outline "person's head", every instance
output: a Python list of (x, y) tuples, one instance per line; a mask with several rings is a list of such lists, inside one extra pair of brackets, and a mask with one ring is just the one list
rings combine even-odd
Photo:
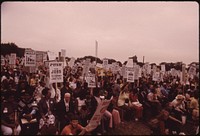
[(50, 89), (46, 87), (42, 90), (42, 95), (47, 99), (49, 99), (51, 95)]
[(21, 95), (22, 99), (26, 102), (30, 101), (33, 93), (32, 92), (30, 87), (27, 87), (21, 91)]
[(180, 94), (178, 94), (175, 98), (178, 102), (182, 102), (185, 98), (186, 97)]
[(68, 102), (70, 101), (71, 95), (70, 93), (65, 93), (64, 98), (65, 101)]
[(70, 121), (70, 123), (74, 129), (75, 128), (77, 127), (79, 123), (78, 118), (76, 115), (72, 115)]

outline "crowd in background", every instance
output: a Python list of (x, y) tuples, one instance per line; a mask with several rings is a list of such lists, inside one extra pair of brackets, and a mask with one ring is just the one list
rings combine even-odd
[[(184, 120), (194, 122), (194, 127), (199, 128), (199, 84), (198, 80), (189, 79), (186, 84), (181, 83), (179, 78), (170, 75), (166, 77), (161, 81), (157, 82), (152, 80), (152, 76), (142, 76), (133, 83), (129, 83), (126, 79), (113, 73), (99, 77), (96, 73), (96, 87), (92, 88), (88, 87), (88, 84), (84, 78), (80, 78), (82, 74), (82, 67), (79, 67), (76, 73), (71, 73), (71, 68), (67, 66), (64, 69), (63, 83), (49, 83), (48, 71), (47, 68), (43, 67), (32, 73), (26, 71), (23, 66), (18, 65), (15, 67), (3, 66), (1, 70), (1, 134), (6, 135), (67, 135), (71, 134), (76, 135), (80, 133), (83, 134), (99, 134), (110, 129), (113, 129), (122, 122), (127, 121), (145, 121), (150, 122), (150, 126), (154, 134), (159, 134), (163, 135), (172, 134), (181, 134), (181, 128), (184, 124)], [(97, 128), (91, 131), (87, 130), (86, 127), (95, 112), (98, 105), (103, 99), (109, 99), (112, 98), (112, 100), (104, 114), (102, 120)]]

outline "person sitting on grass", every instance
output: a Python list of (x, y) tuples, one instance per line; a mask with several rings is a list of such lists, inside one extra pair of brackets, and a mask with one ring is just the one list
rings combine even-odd
[(88, 131), (83, 126), (79, 124), (78, 117), (76, 115), (72, 115), (71, 118), (70, 124), (65, 126), (62, 131), (61, 134), (62, 135), (83, 135)]

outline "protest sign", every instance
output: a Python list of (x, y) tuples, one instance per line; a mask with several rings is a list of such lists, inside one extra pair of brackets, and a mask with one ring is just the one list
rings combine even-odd
[(25, 52), (25, 66), (36, 66), (36, 56), (35, 51), (28, 49), (26, 49)]
[(91, 88), (95, 88), (96, 86), (95, 78), (95, 74), (88, 74), (86, 77), (86, 82), (88, 83), (88, 87)]
[(140, 68), (139, 65), (135, 65), (134, 68), (134, 79), (137, 80), (138, 80), (140, 75), (138, 74), (140, 74), (139, 71)]
[(129, 69), (128, 71), (127, 69), (127, 82), (134, 82), (134, 78), (135, 72), (134, 71)]
[(50, 60), (56, 60), (57, 54), (53, 52), (49, 51), (47, 53), (49, 61)]
[(16, 53), (11, 53), (9, 57), (9, 65), (15, 65), (16, 63)]
[(101, 120), (103, 115), (107, 109), (113, 97), (112, 96), (110, 100), (103, 100), (99, 103), (95, 112), (93, 116), (86, 127), (86, 129), (90, 132), (96, 128), (99, 124)]
[(196, 66), (195, 65), (191, 65), (189, 69), (188, 73), (191, 77), (192, 74), (193, 76), (196, 75)]
[(1, 57), (1, 66), (4, 66), (5, 64), (5, 58)]
[(163, 65), (165, 64), (161, 65), (161, 72), (165, 72), (166, 70), (165, 69), (165, 65)]
[(155, 72), (154, 74), (153, 72), (152, 80), (155, 81), (160, 81), (160, 72)]
[(103, 61), (103, 68), (106, 69), (108, 65), (108, 59), (104, 58)]
[(64, 82), (63, 81), (63, 62), (49, 62), (49, 67), (50, 79), (50, 83)]

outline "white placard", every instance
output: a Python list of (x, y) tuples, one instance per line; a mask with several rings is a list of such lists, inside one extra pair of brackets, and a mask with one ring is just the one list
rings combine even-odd
[(65, 59), (66, 55), (66, 50), (65, 49), (61, 49), (61, 57), (64, 57)]
[(88, 87), (93, 88), (95, 88), (96, 87), (95, 76), (94, 74), (89, 74), (88, 76), (87, 74), (86, 81), (88, 83)]
[(1, 56), (1, 66), (4, 66), (5, 64), (5, 58), (2, 58)]
[(99, 103), (95, 112), (93, 116), (89, 122), (89, 123), (86, 127), (86, 129), (90, 132), (96, 128), (99, 124), (103, 115), (107, 109), (113, 97), (112, 96), (110, 100), (103, 100)]
[(152, 80), (155, 81), (160, 81), (160, 72), (155, 72), (154, 74), (153, 72)]
[(167, 71), (165, 69), (165, 65), (163, 65), (165, 64), (161, 65), (161, 71), (163, 72)]
[(127, 82), (134, 82), (134, 78), (135, 72), (133, 71), (127, 71)]
[(57, 55), (56, 54), (56, 53), (49, 51), (47, 53), (49, 60), (56, 60)]
[(108, 59), (104, 58), (106, 59), (103, 59), (103, 68), (106, 69), (108, 64)]
[(16, 63), (16, 53), (11, 53), (10, 57), (9, 58), (9, 65), (15, 65)]
[(50, 78), (50, 83), (63, 82), (63, 62), (49, 62), (49, 66)]
[(25, 66), (36, 66), (36, 55), (35, 51), (31, 50), (25, 50)]

